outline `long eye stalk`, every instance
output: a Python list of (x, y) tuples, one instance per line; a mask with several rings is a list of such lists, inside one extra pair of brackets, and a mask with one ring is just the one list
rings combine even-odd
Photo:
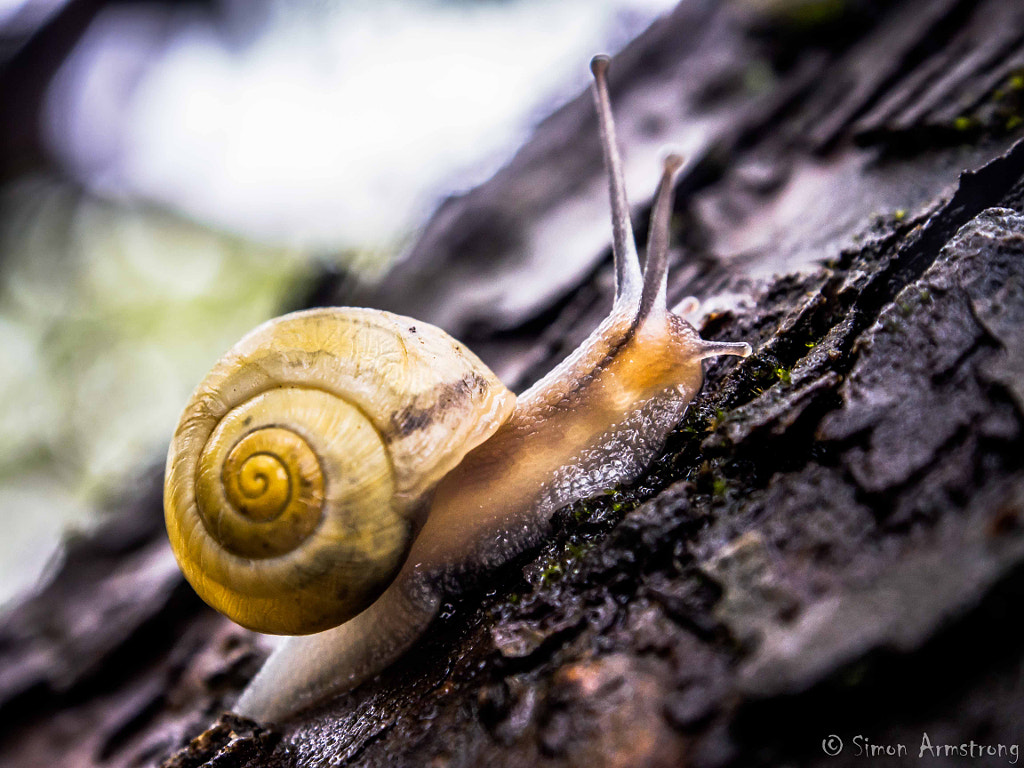
[(663, 172), (657, 190), (652, 214), (646, 261), (643, 276), (643, 284), (639, 315), (641, 323), (651, 313), (665, 313), (667, 309), (666, 293), (670, 222), (672, 207), (672, 189), (674, 176), (683, 163), (682, 157), (676, 154), (670, 154), (665, 158)]
[(607, 73), (610, 59), (605, 55), (598, 55), (591, 60), (591, 68), (594, 78), (594, 94), (599, 118), (602, 146), (609, 177), (609, 188), (612, 212), (613, 240), (613, 250), (616, 278), (616, 302), (635, 306), (640, 300), (642, 277), (631, 222), (623, 175), (621, 158), (618, 149), (607, 83)]

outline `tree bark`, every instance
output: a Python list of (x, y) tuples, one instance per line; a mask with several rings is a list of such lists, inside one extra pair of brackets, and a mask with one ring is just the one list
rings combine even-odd
[[(888, 764), (917, 765), (925, 733), (938, 765), (1009, 763), (1024, 715), (1024, 652), (1015, 637), (1024, 576), (1024, 150), (1024, 7), (1016, 0), (916, 0), (822, 4), (689, 0), (635, 41), (614, 60), (612, 90), (629, 176), (640, 165), (654, 188), (657, 146), (678, 142), (692, 159), (675, 198), (677, 233), (669, 296), (705, 299), (704, 337), (750, 341), (755, 355), (711, 362), (705, 387), (649, 472), (636, 485), (559, 512), (551, 540), (498, 571), (484, 589), (455, 597), (408, 655), (369, 684), (279, 727), (221, 717), (267, 652), (262, 641), (203, 607), (180, 578), (161, 532), (159, 468), (147, 473), (100, 534), (73, 542), (46, 587), (7, 614), (0, 630), (0, 757), (15, 765), (305, 766), (310, 765), (772, 766), (860, 764), (871, 746), (897, 751)], [(514, 387), (526, 386), (590, 331), (611, 303), (609, 234), (595, 119), (586, 93), (543, 122), (515, 159), (484, 186), (443, 204), (384, 288), (354, 287), (326, 276), (309, 301), (374, 304), (441, 324), (478, 351)]]

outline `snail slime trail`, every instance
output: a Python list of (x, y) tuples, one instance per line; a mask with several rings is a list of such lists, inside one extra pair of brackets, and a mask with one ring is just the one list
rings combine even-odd
[(645, 268), (641, 268), (634, 241), (606, 83), (609, 58), (598, 55), (591, 64), (611, 201), (616, 294), (610, 314), (570, 356), (517, 399), (468, 348), (430, 324), (370, 308), (326, 308), (294, 313), (267, 322), (248, 334), (216, 364), (187, 403), (169, 450), (165, 483), (165, 521), (174, 553), (188, 581), (206, 602), (248, 629), (287, 636), (240, 697), (235, 711), (256, 720), (281, 720), (354, 687), (381, 671), (412, 645), (432, 621), (444, 596), (458, 592), (484, 570), (502, 563), (543, 539), (555, 509), (636, 478), (658, 451), (703, 383), (702, 359), (718, 355), (749, 355), (749, 344), (706, 341), (665, 303), (672, 180), (682, 160), (669, 154), (656, 192)]

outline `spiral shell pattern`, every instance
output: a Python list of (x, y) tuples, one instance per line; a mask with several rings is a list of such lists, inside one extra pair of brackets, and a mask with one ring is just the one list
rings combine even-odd
[(172, 548), (187, 579), (204, 600), (245, 627), (274, 634), (308, 634), (338, 625), (362, 610), (385, 588), (404, 558), (432, 487), (470, 451), (496, 430), (514, 408), (514, 397), (470, 351), (435, 327), (385, 312), (345, 308), (299, 312), (268, 322), (248, 335), (215, 366), (187, 404), (169, 451), (165, 484), (165, 517)]

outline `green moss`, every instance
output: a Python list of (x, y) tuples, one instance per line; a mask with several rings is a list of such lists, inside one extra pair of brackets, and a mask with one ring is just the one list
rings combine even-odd
[(956, 131), (961, 132), (966, 132), (972, 130), (976, 125), (975, 120), (969, 116), (961, 115), (954, 120), (953, 126)]
[(997, 135), (1018, 130), (1024, 122), (1024, 68), (1009, 74), (1003, 82), (989, 92), (986, 98), (969, 112), (961, 115), (943, 127), (956, 134), (977, 134), (983, 132), (989, 132)]
[(580, 539), (567, 542), (552, 555), (544, 565), (540, 573), (540, 586), (549, 586), (561, 580), (573, 567), (593, 546), (593, 542), (589, 539)]
[(728, 417), (724, 409), (716, 408), (713, 414), (709, 420), (709, 431), (715, 431), (728, 422)]
[(887, 314), (882, 320), (882, 326), (885, 331), (892, 333), (896, 333), (901, 331), (903, 327), (903, 323), (893, 314)]
[(584, 541), (571, 542), (566, 545), (565, 550), (565, 554), (569, 561), (576, 561), (592, 548), (592, 543), (588, 540), (582, 540)]
[(783, 383), (787, 385), (791, 383), (792, 378), (790, 369), (780, 366), (775, 369), (776, 377)]
[(544, 586), (548, 586), (553, 583), (559, 581), (562, 577), (564, 572), (561, 563), (555, 562), (550, 564), (541, 572), (541, 584)]
[(712, 482), (712, 495), (717, 498), (723, 498), (727, 492), (728, 484), (724, 478), (720, 477), (715, 477)]
[(593, 515), (594, 509), (585, 501), (575, 503), (572, 513), (573, 519), (577, 522), (582, 522), (588, 519)]

